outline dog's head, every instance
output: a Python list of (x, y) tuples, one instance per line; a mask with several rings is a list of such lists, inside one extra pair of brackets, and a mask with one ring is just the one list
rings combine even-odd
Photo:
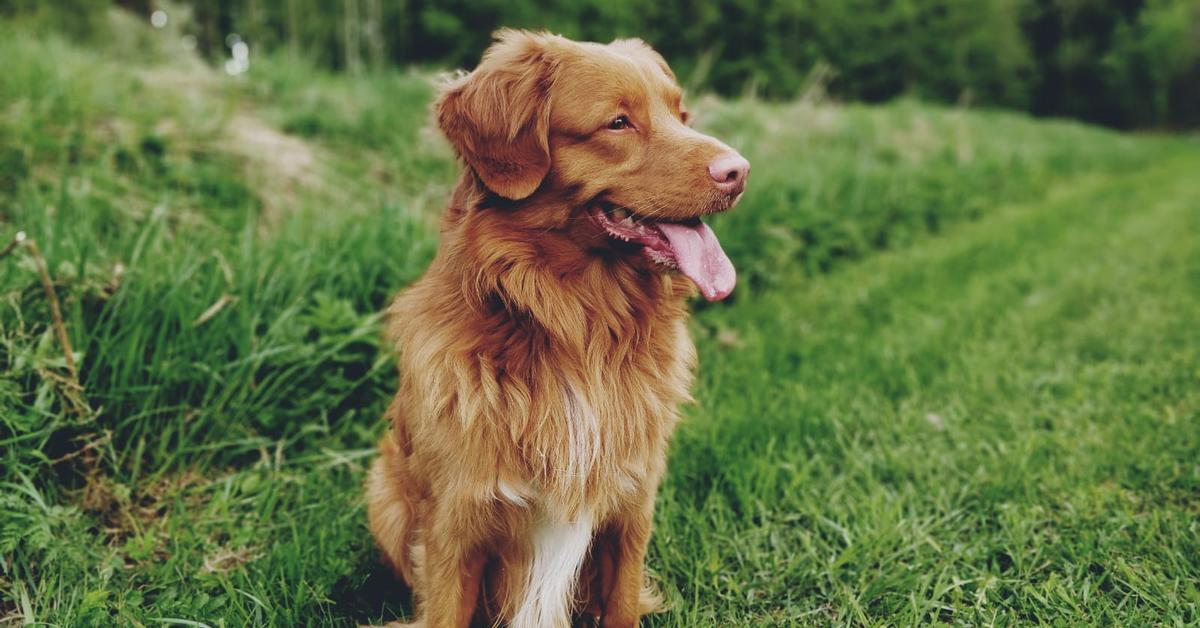
[(640, 40), (619, 40), (610, 44), (580, 43), (549, 34), (504, 30), (473, 72), (450, 85), (436, 105), (437, 122), (460, 156), (495, 197), (496, 204), (513, 208), (511, 220), (531, 229), (564, 234), (584, 252), (616, 256), (663, 270), (677, 269), (689, 277), (708, 300), (722, 299), (732, 291), (737, 275), (711, 229), (699, 220), (702, 215), (728, 210), (742, 196), (750, 164), (730, 147), (689, 127), (681, 90), (664, 59)]

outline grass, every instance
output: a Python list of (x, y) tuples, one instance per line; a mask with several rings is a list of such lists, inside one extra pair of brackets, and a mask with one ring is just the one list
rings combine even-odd
[[(692, 326), (702, 360), (696, 395), (673, 446), (648, 565), (673, 608), (646, 621), (654, 626), (961, 623), (1184, 624), (1200, 622), (1200, 333), (1193, 314), (1200, 309), (1200, 147), (1195, 140), (1120, 135), (1070, 123), (901, 102), (883, 107), (696, 99), (700, 125), (742, 149), (756, 166), (745, 203), (713, 224), (744, 279), (731, 303), (698, 306)], [(284, 59), (261, 59), (247, 78), (218, 77), (152, 34), (135, 51), (86, 48), (0, 24), (0, 237), (24, 230), (43, 249), (78, 357), (86, 409), (75, 411), (35, 266), (22, 248), (0, 263), (0, 618), (61, 625), (351, 625), (404, 615), (408, 602), (379, 568), (365, 526), (360, 487), (395, 374), (379, 343), (379, 311), (392, 293), (421, 274), (436, 246), (436, 218), (455, 174), (452, 155), (426, 123), (430, 84), (424, 75), (331, 76)]]

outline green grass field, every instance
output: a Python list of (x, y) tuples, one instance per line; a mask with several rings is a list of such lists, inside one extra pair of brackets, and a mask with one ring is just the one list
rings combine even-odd
[[(691, 328), (702, 353), (696, 405), (686, 408), (659, 501), (649, 567), (672, 609), (646, 620), (652, 626), (978, 624), (1196, 624), (1200, 618), (1200, 146), (1196, 138), (1138, 137), (1007, 113), (938, 108), (907, 102), (874, 108), (807, 101), (781, 104), (692, 98), (700, 125), (743, 151), (755, 166), (743, 205), (712, 222), (742, 277), (734, 299), (697, 307)], [(93, 49), (0, 25), (0, 247), (22, 230), (44, 253), (79, 365), (79, 389), (70, 380), (31, 250), (19, 246), (0, 261), (0, 622), (63, 625), (352, 625), (404, 616), (409, 600), (377, 565), (359, 493), (395, 373), (380, 344), (380, 310), (393, 293), (421, 274), (436, 248), (436, 220), (457, 170), (450, 151), (428, 122), (431, 80), (423, 74), (327, 75), (286, 59), (261, 59), (244, 78), (222, 77), (147, 32), (133, 45)]]

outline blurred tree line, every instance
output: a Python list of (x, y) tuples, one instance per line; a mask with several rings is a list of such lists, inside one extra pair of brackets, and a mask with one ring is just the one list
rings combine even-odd
[[(287, 51), (327, 67), (351, 72), (392, 64), (423, 63), (470, 68), (498, 26), (544, 28), (573, 38), (606, 41), (618, 36), (640, 36), (665, 54), (685, 84), (732, 95), (750, 91), (771, 98), (791, 98), (816, 84), (837, 98), (877, 102), (905, 94), (945, 102), (963, 101), (1028, 110), (1039, 115), (1068, 116), (1117, 127), (1200, 127), (1200, 0), (444, 0), (114, 0), (124, 7), (147, 15), (154, 9), (190, 8), (189, 28), (203, 53), (214, 59), (228, 55), (226, 35), (237, 32), (256, 51)], [(0, 15), (25, 12), (62, 13), (66, 29), (87, 29), (89, 13), (102, 12), (113, 0), (0, 0)]]

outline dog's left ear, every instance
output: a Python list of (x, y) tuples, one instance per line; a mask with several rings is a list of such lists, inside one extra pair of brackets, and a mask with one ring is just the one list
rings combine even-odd
[(497, 41), (486, 51), (480, 64), (473, 72), (449, 86), (435, 105), (438, 125), (459, 154), (493, 192), (513, 200), (525, 199), (536, 190), (549, 171), (551, 163), (549, 144), (550, 92), (557, 66), (550, 51), (554, 36), (513, 30), (502, 30), (496, 34)]

